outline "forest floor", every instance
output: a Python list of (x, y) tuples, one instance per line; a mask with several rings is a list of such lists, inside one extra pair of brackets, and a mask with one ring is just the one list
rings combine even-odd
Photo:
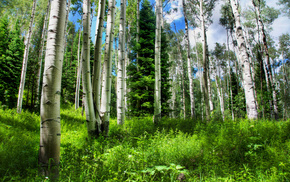
[[(110, 121), (110, 130), (108, 138), (100, 137), (92, 141), (88, 141), (85, 120), (85, 116), (81, 116), (81, 110), (75, 111), (73, 107), (67, 106), (61, 110), (61, 157), (59, 181), (121, 181), (162, 181), (166, 182), (173, 181), (290, 181), (290, 121), (272, 121), (264, 120), (250, 121), (246, 119), (221, 121), (212, 121), (206, 124), (198, 121), (178, 119), (163, 119), (156, 127), (152, 122), (152, 117), (127, 119), (123, 126), (117, 126), (115, 118)], [(40, 118), (38, 114), (23, 111), (22, 114), (17, 114), (16, 109), (0, 109), (0, 181), (49, 181), (49, 179), (38, 175), (39, 122)]]

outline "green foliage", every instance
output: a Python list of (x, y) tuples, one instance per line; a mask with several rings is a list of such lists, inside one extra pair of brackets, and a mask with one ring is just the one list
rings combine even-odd
[[(155, 16), (153, 12), (149, 1), (144, 1), (142, 5), (142, 9), (140, 11), (140, 25), (139, 42), (134, 44), (133, 48), (133, 52), (131, 56), (133, 59), (127, 69), (128, 73), (128, 86), (130, 90), (128, 97), (130, 108), (131, 114), (134, 116), (153, 114), (154, 110), (154, 99), (155, 67), (154, 63), (155, 35)], [(170, 92), (169, 90), (171, 86), (169, 83), (169, 68), (171, 65), (167, 51), (168, 45), (165, 34), (163, 31), (161, 39), (161, 68), (162, 78), (161, 83), (162, 113), (167, 116), (169, 112), (169, 103), (167, 102), (170, 98)], [(139, 59), (136, 58), (137, 52), (139, 53)]]
[(29, 52), (28, 59), (28, 63), (25, 84), (25, 94), (24, 98), (23, 103), (25, 103), (24, 107), (27, 108), (35, 110), (39, 109), (40, 98), (41, 92), (38, 99), (36, 95), (38, 84), (38, 75), (39, 69), (43, 70), (44, 64), (44, 56), (46, 55), (43, 55), (43, 66), (41, 69), (40, 66), (41, 57), (40, 55), (41, 49), (43, 25), (45, 16), (42, 16), (42, 17), (36, 25), (38, 25), (34, 28), (37, 30), (33, 31), (30, 43), (31, 46)]
[[(288, 181), (290, 177), (290, 159), (288, 154), (290, 149), (290, 139), (289, 135), (290, 121), (275, 121), (261, 120), (257, 121), (241, 120), (232, 121), (227, 119), (223, 122), (213, 121), (207, 124), (191, 120), (163, 119), (158, 125), (154, 125), (151, 118), (134, 118), (127, 120), (123, 126), (118, 125), (116, 120), (111, 120), (109, 137), (105, 138), (101, 136), (95, 140), (87, 140), (85, 117), (81, 115), (81, 109), (76, 110), (65, 104), (61, 112), (62, 125), (60, 181), (177, 181), (181, 178), (185, 181)], [(19, 114), (13, 109), (0, 110), (0, 175), (2, 181), (43, 181), (44, 177), (38, 176), (37, 160), (39, 140), (39, 115), (25, 111)]]
[(12, 31), (9, 31), (8, 26), (8, 20), (6, 16), (5, 16), (0, 19), (0, 37), (1, 41), (0, 46), (0, 102), (1, 104), (11, 108), (16, 106), (18, 89), (19, 87), (23, 56), (24, 48), (24, 44), (20, 34), (19, 26), (17, 26), (18, 22), (16, 22), (15, 27)]
[[(77, 54), (78, 56), (78, 46), (79, 34), (75, 29), (75, 25), (71, 22), (69, 20), (67, 28), (66, 41), (66, 46), (63, 64), (62, 83), (62, 96), (63, 102), (67, 102), (74, 103), (75, 96), (75, 92), (76, 88), (75, 89), (77, 76), (78, 59)], [(81, 41), (82, 43), (82, 38)]]
[(234, 74), (232, 69), (230, 69), (231, 78), (232, 88), (233, 105), (234, 115), (240, 118), (244, 118), (244, 117), (246, 114), (245, 99), (245, 95), (243, 89), (239, 84), (239, 81), (236, 75), (237, 74)]
[(290, 17), (290, 9), (289, 11), (290, 7), (290, 2), (287, 0), (279, 0), (279, 4), (284, 6), (282, 9), (285, 14), (289, 17)]

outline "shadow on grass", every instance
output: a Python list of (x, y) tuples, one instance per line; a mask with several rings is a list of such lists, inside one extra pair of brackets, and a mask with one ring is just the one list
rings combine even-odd
[[(19, 177), (23, 176), (27, 176), (28, 170), (31, 175), (32, 171), (37, 172), (38, 153), (39, 139), (39, 124), (35, 116), (31, 116), (26, 113), (20, 115), (15, 113), (8, 110), (7, 112), (11, 112), (10, 114), (2, 114), (0, 117), (0, 157), (0, 176), (6, 177), (10, 176)], [(5, 112), (3, 110), (0, 112)]]

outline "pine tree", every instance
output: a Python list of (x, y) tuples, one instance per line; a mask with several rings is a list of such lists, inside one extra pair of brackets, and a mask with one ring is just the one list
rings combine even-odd
[[(3, 92), (2, 92), (2, 88), (0, 92), (3, 93), (4, 95), (3, 100), (4, 98), (4, 104), (11, 108), (16, 106), (17, 99), (18, 85), (14, 83), (19, 83), (20, 81), (20, 77), (23, 54), (24, 46), (23, 40), (21, 39), (21, 35), (19, 26), (16, 26), (19, 21), (17, 21), (15, 27), (9, 34), (8, 39), (6, 38), (9, 42), (6, 50), (4, 54), (5, 58), (3, 60), (4, 62), (1, 61), (1, 66), (3, 66), (0, 71), (5, 73), (4, 77), (1, 76), (1, 82), (4, 82), (4, 88)], [(3, 84), (1, 83), (0, 83), (1, 86)]]
[[(154, 13), (151, 8), (150, 2), (146, 0), (142, 3), (142, 8), (140, 11), (140, 25), (139, 41), (138, 46), (133, 47), (133, 60), (128, 67), (128, 86), (131, 90), (128, 94), (128, 99), (132, 116), (133, 115), (138, 116), (154, 113), (154, 88), (155, 66), (154, 62), (155, 36), (155, 21), (156, 21)], [(166, 50), (168, 46), (167, 40), (164, 32), (161, 37), (161, 75), (161, 91), (162, 112), (165, 116), (169, 114), (169, 105), (168, 101), (171, 95), (170, 93), (169, 72), (169, 67), (172, 65), (169, 62), (169, 58)], [(137, 51), (139, 52), (138, 65), (138, 71), (137, 68), (137, 64), (136, 55)]]

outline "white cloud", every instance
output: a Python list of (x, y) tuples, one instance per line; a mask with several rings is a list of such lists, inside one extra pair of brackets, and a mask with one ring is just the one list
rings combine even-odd
[(273, 30), (274, 31), (270, 32), (271, 35), (275, 42), (278, 43), (279, 39), (279, 35), (280, 37), (281, 35), (286, 33), (290, 33), (290, 19), (288, 17), (282, 16), (280, 15), (278, 19), (275, 20), (272, 26)]
[[(171, 24), (173, 21), (178, 20), (182, 18), (183, 18), (182, 5), (182, 0), (173, 0), (172, 2), (171, 0), (169, 4), (171, 8), (170, 9), (170, 13), (167, 14), (163, 13), (165, 14), (164, 19), (167, 23)], [(177, 11), (173, 11), (173, 9), (175, 9), (176, 7)]]
[[(218, 3), (215, 7), (212, 18), (213, 22), (208, 28), (207, 33), (207, 39), (208, 45), (210, 50), (214, 49), (215, 45), (216, 42), (221, 43), (219, 44), (226, 43), (227, 36), (226, 35), (226, 29), (219, 24), (219, 20), (221, 16), (220, 11), (222, 4), (223, 3)], [(274, 29), (270, 33), (273, 39), (274, 39), (277, 45), (278, 42), (278, 37), (284, 33), (290, 33), (290, 20), (288, 17), (280, 15), (273, 23), (272, 28)], [(171, 23), (174, 21), (183, 20), (182, 0), (172, 0), (169, 4), (172, 11), (174, 7), (178, 10), (173, 12), (173, 11), (169, 14), (165, 14), (164, 19), (167, 23)], [(278, 0), (267, 0), (267, 5), (274, 8), (279, 9), (280, 7), (281, 6), (277, 5)], [(241, 6), (242, 10), (249, 6), (251, 7), (252, 5), (251, 1), (245, 0), (241, 0)], [(192, 47), (195, 46), (194, 33), (192, 29), (189, 29), (189, 33), (190, 41)], [(196, 34), (201, 31), (198, 27), (196, 30)], [(180, 28), (184, 29), (184, 27), (177, 27)], [(198, 42), (202, 41), (199, 38)]]
[(208, 28), (207, 35), (207, 39), (209, 50), (210, 50), (214, 49), (215, 45), (216, 42), (221, 43), (219, 44), (226, 43), (226, 29), (222, 26), (219, 24), (219, 20), (221, 16), (220, 12), (221, 6), (223, 4), (218, 3), (213, 11), (213, 15), (212, 20), (213, 20), (213, 24), (211, 24)]

